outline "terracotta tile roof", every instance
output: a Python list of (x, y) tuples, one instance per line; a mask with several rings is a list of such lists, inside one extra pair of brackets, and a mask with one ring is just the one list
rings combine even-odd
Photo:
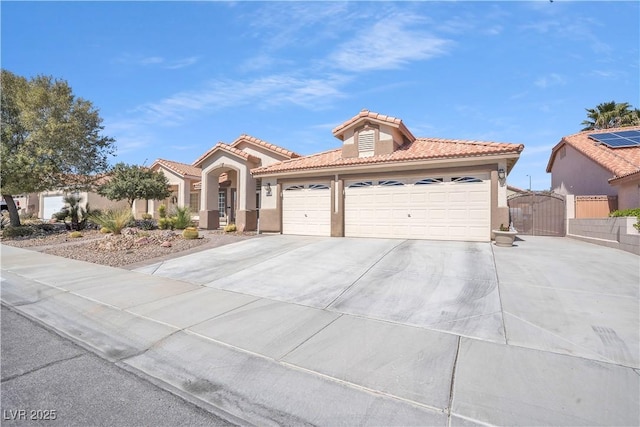
[(244, 141), (266, 148), (272, 151), (283, 155), (290, 158), (296, 158), (301, 156), (294, 152), (284, 148), (249, 135), (243, 134), (230, 144), (233, 147), (235, 147)]
[(177, 173), (182, 176), (192, 176), (201, 177), (201, 169), (197, 167), (191, 165), (173, 161), (162, 159), (158, 159), (149, 167), (154, 169), (154, 166), (159, 165), (163, 166), (168, 169), (172, 171)]
[(408, 138), (412, 142), (415, 138), (404, 124), (401, 119), (377, 113), (364, 109), (358, 113), (359, 114), (344, 122), (332, 130), (333, 135), (341, 139), (340, 137), (340, 133), (353, 124), (364, 118), (374, 119), (373, 120), (387, 123), (399, 128)]
[(342, 148), (332, 150), (296, 159), (288, 160), (265, 167), (253, 169), (252, 173), (256, 175), (268, 174), (278, 172), (329, 168), (356, 165), (376, 164), (435, 159), (450, 159), (505, 154), (519, 154), (524, 149), (524, 145), (520, 144), (488, 142), (457, 140), (434, 138), (419, 138), (398, 148), (393, 153), (369, 157), (342, 158)]
[(607, 129), (595, 131), (587, 131), (563, 137), (561, 141), (553, 148), (547, 167), (546, 171), (550, 173), (554, 162), (556, 155), (560, 148), (566, 144), (574, 148), (613, 174), (612, 180), (640, 172), (640, 146), (635, 147), (617, 148), (613, 149), (604, 144), (599, 143), (588, 137), (592, 134), (614, 132), (617, 130), (640, 130), (640, 126), (634, 126), (614, 129)]
[(247, 160), (255, 162), (259, 162), (258, 158), (244, 151), (238, 149), (222, 142), (218, 142), (218, 143), (195, 161), (191, 164), (195, 167), (198, 167), (202, 162), (214, 152), (218, 150), (223, 150)]

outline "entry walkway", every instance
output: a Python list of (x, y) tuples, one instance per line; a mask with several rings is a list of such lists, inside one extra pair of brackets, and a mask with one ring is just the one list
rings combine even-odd
[[(185, 259), (168, 261), (144, 273), (100, 266), (10, 247), (2, 246), (2, 302), (48, 326), (124, 368), (129, 369), (210, 410), (246, 424), (263, 425), (455, 425), (481, 424), (540, 425), (637, 425), (639, 421), (640, 379), (637, 340), (629, 330), (637, 330), (638, 297), (630, 283), (621, 285), (626, 291), (602, 293), (569, 280), (560, 288), (550, 272), (542, 274), (549, 282), (539, 282), (540, 267), (519, 264), (546, 259), (543, 242), (531, 240), (515, 248), (487, 248), (494, 253), (502, 305), (499, 310), (504, 321), (504, 341), (465, 336), (454, 333), (339, 311), (331, 302), (323, 308), (214, 287), (215, 282), (202, 284), (195, 280), (194, 268), (172, 269)], [(322, 241), (306, 238), (287, 240), (274, 236), (229, 245), (224, 252), (253, 265), (278, 262), (278, 256)], [(242, 247), (255, 241), (278, 246), (261, 260), (251, 260)], [(578, 313), (581, 301), (600, 298), (602, 314), (595, 324), (588, 312)], [(634, 258), (620, 258), (625, 265), (617, 269), (630, 281), (637, 280), (629, 263), (638, 261), (636, 256), (619, 252)], [(602, 354), (584, 330), (589, 329), (612, 349), (611, 354)], [(245, 270), (228, 262), (224, 278)], [(164, 270), (176, 272), (170, 277), (147, 274)], [(216, 248), (207, 254), (211, 260), (225, 248)], [(289, 283), (285, 275), (281, 277), (283, 288)], [(527, 259), (525, 250), (536, 256)]]

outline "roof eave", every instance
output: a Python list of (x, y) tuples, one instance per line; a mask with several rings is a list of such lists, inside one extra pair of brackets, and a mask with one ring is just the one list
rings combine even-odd
[(278, 176), (284, 176), (308, 174), (315, 172), (331, 174), (336, 173), (343, 173), (347, 170), (351, 171), (368, 170), (379, 168), (400, 166), (410, 168), (414, 165), (424, 164), (425, 165), (433, 165), (444, 164), (453, 162), (472, 163), (487, 160), (498, 160), (502, 159), (513, 160), (507, 172), (511, 171), (519, 158), (520, 151), (503, 153), (473, 156), (457, 157), (433, 158), (379, 162), (335, 166), (335, 165), (316, 167), (312, 167), (301, 169), (291, 169), (279, 170), (271, 172), (267, 171), (261, 171), (256, 168), (250, 171), (255, 177)]

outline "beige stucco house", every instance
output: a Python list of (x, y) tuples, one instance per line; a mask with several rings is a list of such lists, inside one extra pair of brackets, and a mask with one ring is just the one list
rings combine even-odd
[(335, 128), (332, 135), (341, 142), (337, 149), (302, 157), (292, 151), (244, 134), (230, 144), (218, 143), (190, 165), (163, 160), (156, 161), (151, 167), (166, 174), (175, 192), (170, 202), (193, 207), (192, 211), (199, 211), (199, 228), (215, 229), (225, 222), (234, 222), (240, 230), (326, 236), (419, 238), (449, 240), (490, 241), (491, 230), (509, 222), (506, 177), (517, 161), (524, 146), (517, 144), (415, 137), (400, 119), (364, 110)]
[(551, 174), (552, 191), (560, 194), (585, 195), (598, 195), (617, 196), (619, 210), (640, 207), (640, 146), (627, 146), (620, 144), (611, 146), (599, 141), (603, 134), (616, 134), (631, 135), (640, 131), (640, 126), (582, 132), (564, 137), (552, 150), (546, 171)]
[(332, 130), (333, 134), (342, 144), (336, 149), (308, 156), (295, 158), (252, 170), (252, 175), (262, 181), (260, 219), (260, 230), (292, 234), (357, 237), (380, 237), (447, 240), (487, 241), (491, 239), (491, 230), (509, 222), (506, 179), (525, 146), (516, 144), (415, 137), (400, 119), (364, 110)]

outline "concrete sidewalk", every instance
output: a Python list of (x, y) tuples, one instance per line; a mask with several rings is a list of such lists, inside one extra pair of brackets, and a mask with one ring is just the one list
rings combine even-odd
[[(132, 370), (220, 415), (250, 425), (639, 425), (640, 388), (637, 341), (628, 331), (637, 330), (638, 320), (631, 314), (612, 320), (623, 325), (614, 328), (606, 318), (591, 331), (610, 343), (611, 354), (602, 354), (587, 337), (578, 341), (586, 314), (566, 312), (561, 305), (574, 309), (577, 303), (566, 295), (595, 296), (582, 289), (555, 289), (551, 278), (542, 288), (524, 248), (534, 254), (542, 250), (543, 242), (534, 239), (509, 252), (493, 247), (502, 297), (501, 317), (506, 328), (506, 341), (483, 339), (392, 321), (343, 312), (330, 300), (310, 298), (307, 305), (214, 287), (216, 282), (202, 283), (196, 268), (178, 268), (180, 260), (161, 266), (181, 279), (105, 267), (10, 247), (2, 246), (2, 301), (126, 369)], [(226, 245), (226, 270), (218, 271), (220, 281), (241, 271), (230, 259), (245, 259), (245, 268), (319, 242), (311, 238), (280, 240), (275, 236)], [(602, 300), (602, 305), (628, 305), (620, 311), (637, 313), (638, 296), (608, 293), (611, 300)], [(633, 283), (627, 283), (624, 291), (633, 295)], [(539, 317), (548, 322), (548, 330), (539, 326)], [(623, 263), (636, 262), (637, 256), (632, 258), (621, 258)], [(532, 304), (522, 308), (524, 295)], [(160, 265), (151, 267), (149, 273), (158, 272)], [(314, 306), (313, 301), (322, 301), (323, 307)], [(354, 266), (354, 274), (366, 275)], [(548, 334), (557, 325), (565, 326)]]

